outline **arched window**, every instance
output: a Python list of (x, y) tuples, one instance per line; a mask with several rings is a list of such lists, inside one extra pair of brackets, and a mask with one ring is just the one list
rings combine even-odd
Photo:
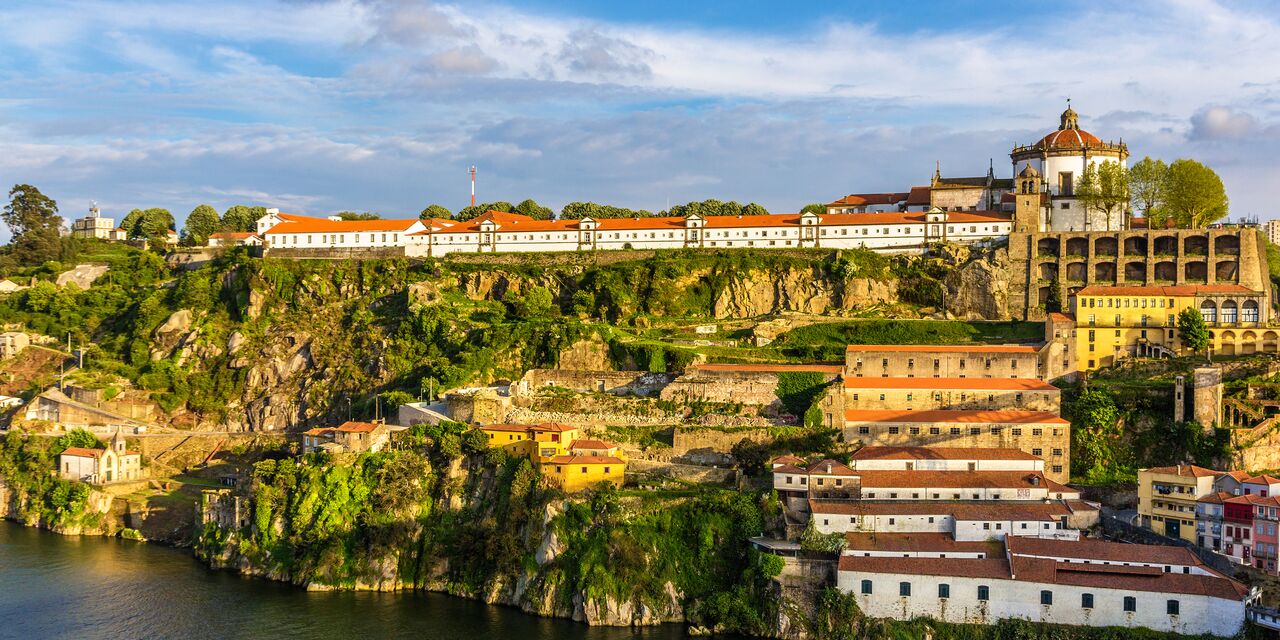
[(1237, 305), (1234, 301), (1228, 300), (1222, 304), (1220, 310), (1221, 322), (1227, 324), (1233, 324), (1237, 322)]
[(1257, 302), (1252, 300), (1249, 300), (1244, 302), (1241, 308), (1241, 322), (1256, 323), (1259, 319), (1259, 310)]
[(1212, 323), (1217, 321), (1217, 308), (1214, 302), (1210, 300), (1204, 300), (1200, 306), (1200, 312), (1204, 318), (1205, 322)]

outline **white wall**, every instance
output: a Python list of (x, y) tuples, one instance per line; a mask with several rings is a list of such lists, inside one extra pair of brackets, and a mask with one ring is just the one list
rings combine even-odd
[[(1083, 587), (999, 579), (838, 571), (837, 586), (843, 591), (855, 594), (862, 612), (868, 616), (906, 620), (917, 617), (930, 617), (948, 622), (993, 624), (1004, 617), (1051, 623), (1096, 626), (1147, 627), (1155, 630), (1191, 634), (1235, 635), (1244, 623), (1244, 602), (1186, 594), (1166, 594), (1093, 587)], [(1136, 612), (1123, 612), (1124, 596), (1137, 597)], [(1088, 610), (1080, 608), (1082, 593), (1093, 593), (1094, 607)], [(979, 584), (990, 588), (989, 600), (984, 604), (976, 600)], [(1179, 600), (1179, 615), (1171, 616), (1166, 613), (1168, 599)], [(1053, 591), (1053, 605), (1040, 605), (1041, 589)], [(940, 583), (949, 584), (951, 597), (945, 600), (937, 598)], [(899, 597), (900, 582), (911, 582), (911, 597)], [(872, 595), (861, 594), (862, 579), (872, 580)]]

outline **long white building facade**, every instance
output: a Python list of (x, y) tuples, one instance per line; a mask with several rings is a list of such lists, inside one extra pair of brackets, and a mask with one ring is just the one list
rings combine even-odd
[(744, 216), (703, 216), (562, 220), (537, 220), (520, 214), (492, 211), (466, 222), (445, 219), (348, 221), (270, 212), (257, 222), (267, 250), (401, 249), (406, 257), (438, 257), (457, 253), (568, 252), (641, 249), (718, 248), (756, 248), (761, 249), (816, 248), (848, 249), (861, 247), (887, 253), (915, 253), (936, 242), (985, 243), (1008, 235), (1012, 224), (1010, 215), (999, 212), (953, 212), (936, 209), (928, 211), (855, 214), (779, 214)]

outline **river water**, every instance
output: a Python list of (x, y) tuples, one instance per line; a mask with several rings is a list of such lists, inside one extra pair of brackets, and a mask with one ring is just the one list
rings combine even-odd
[(222, 640), (299, 638), (318, 639), (412, 638), (426, 640), (480, 640), (488, 638), (594, 640), (672, 640), (686, 637), (681, 626), (673, 625), (639, 630), (590, 627), (568, 621), (535, 617), (513, 609), (432, 593), (317, 593), (274, 582), (245, 578), (204, 567), (186, 551), (116, 539), (65, 537), (0, 520), (0, 638), (30, 640), (54, 638), (129, 640), (157, 638)]

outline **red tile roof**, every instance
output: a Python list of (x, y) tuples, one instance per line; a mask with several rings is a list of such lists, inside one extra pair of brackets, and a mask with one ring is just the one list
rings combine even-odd
[(841, 206), (850, 205), (854, 206), (863, 205), (892, 205), (904, 201), (908, 198), (909, 193), (901, 192), (896, 193), (875, 193), (851, 194), (837, 200), (826, 206)]
[(240, 240), (258, 236), (253, 232), (218, 232), (210, 234), (209, 238)]
[(552, 464), (563, 465), (590, 464), (624, 464), (624, 461), (616, 457), (608, 456), (561, 455), (551, 458), (549, 462)]
[(838, 570), (844, 572), (880, 573), (1000, 579), (1012, 579), (1009, 564), (1004, 557), (976, 559), (968, 558), (951, 558), (913, 557), (905, 558), (883, 557), (869, 557), (854, 555), (843, 555), (839, 558)]
[(540, 423), (540, 424), (529, 426), (528, 429), (537, 432), (564, 432), (576, 430), (579, 428), (561, 423)]
[(303, 432), (303, 435), (316, 436), (326, 435), (330, 435), (336, 430), (333, 428), (323, 427), (321, 428), (313, 428)]
[(405, 232), (420, 221), (416, 219), (386, 220), (344, 220), (334, 221), (323, 218), (315, 218), (291, 215), (286, 217), (282, 214), (283, 221), (267, 230), (265, 234), (273, 235), (288, 233), (331, 233), (376, 232), (380, 231), (393, 232)]
[(1207, 494), (1198, 498), (1197, 502), (1200, 502), (1216, 504), (1220, 504), (1226, 500), (1232, 498), (1234, 494), (1227, 492), (1215, 492), (1213, 493)]
[(906, 206), (931, 205), (931, 187), (927, 186), (911, 186), (907, 199)]
[(1169, 466), (1152, 468), (1144, 470), (1154, 474), (1175, 475), (1182, 477), (1216, 477), (1222, 475), (1222, 472), (1193, 465), (1177, 465), (1175, 466)]
[(854, 453), (850, 458), (855, 461), (876, 460), (1040, 460), (1042, 459), (1020, 450), (1011, 448), (976, 448), (904, 446), (900, 447), (888, 446), (866, 446)]
[(925, 515), (950, 516), (963, 521), (1039, 521), (1058, 522), (1062, 517), (1084, 509), (1068, 506), (1068, 501), (1061, 500), (1043, 501), (970, 501), (876, 500), (827, 500), (809, 499), (810, 513), (853, 516), (902, 516)]
[(600, 440), (586, 439), (576, 439), (570, 446), (571, 449), (582, 449), (599, 450), (616, 448), (617, 445)]
[(1003, 557), (1005, 551), (1000, 543), (992, 541), (961, 542), (955, 540), (951, 534), (945, 533), (869, 533), (849, 532), (845, 534), (846, 543), (845, 550), (856, 550), (898, 552), (954, 552), (985, 553), (992, 557)]
[(81, 457), (96, 458), (106, 453), (106, 449), (74, 447), (68, 447), (61, 452), (60, 455), (74, 457)]
[(1259, 475), (1248, 478), (1242, 482), (1246, 484), (1270, 485), (1280, 483), (1280, 479), (1267, 475)]
[(1237, 284), (1214, 284), (1210, 285), (1179, 285), (1157, 286), (1088, 286), (1078, 291), (1076, 296), (1192, 296), (1200, 294), (1250, 294), (1261, 295), (1261, 293)]
[(861, 378), (851, 377), (844, 379), (844, 387), (851, 389), (916, 389), (949, 390), (970, 389), (981, 390), (1050, 391), (1060, 391), (1057, 387), (1036, 378), (941, 378), (865, 377)]
[(859, 474), (846, 465), (838, 461), (830, 459), (825, 459), (807, 466), (807, 472), (811, 474), (824, 475), (855, 476)]
[(507, 424), (487, 424), (479, 426), (479, 428), (484, 431), (520, 432), (523, 433), (529, 431), (531, 427), (529, 425)]
[(715, 363), (713, 364), (700, 364), (692, 365), (692, 369), (700, 371), (723, 372), (752, 372), (769, 373), (792, 372), (814, 372), (830, 374), (839, 374), (843, 372), (843, 367), (839, 365), (795, 364), (773, 364), (769, 363), (763, 364), (750, 363), (740, 364)]
[(1068, 559), (1198, 566), (1202, 564), (1194, 553), (1188, 549), (1181, 546), (1136, 544), (1112, 542), (1089, 538), (1083, 538), (1074, 541), (1023, 537), (1012, 537), (1006, 543), (1010, 552), (1016, 554)]
[(380, 425), (376, 423), (347, 421), (335, 429), (339, 431), (352, 433), (356, 432), (365, 433), (371, 432), (378, 428)]
[(1077, 128), (1070, 128), (1053, 131), (1036, 143), (1035, 147), (1052, 149), (1061, 148), (1072, 148), (1095, 147), (1103, 146), (1103, 142), (1093, 134)]
[(1218, 574), (1206, 575), (1175, 573), (1166, 573), (1157, 568), (1128, 567), (1113, 564), (1108, 566), (1091, 563), (1061, 562), (1053, 560), (1014, 555), (1012, 559), (1013, 570), (1018, 580), (1045, 583), (1121, 590), (1200, 595), (1239, 601), (1248, 596), (1249, 588), (1242, 584)]
[(1039, 411), (995, 410), (928, 410), (914, 411), (892, 410), (866, 410), (850, 409), (845, 411), (845, 422), (859, 423), (864, 422), (925, 424), (929, 423), (950, 424), (1025, 424), (1070, 425), (1068, 421), (1051, 412)]
[(1043, 488), (1049, 491), (1068, 491), (1075, 493), (1073, 489), (1052, 483), (1039, 472), (1019, 471), (980, 471), (860, 470), (853, 474), (859, 477), (861, 488), (865, 491), (869, 489), (909, 489), (913, 488), (934, 489), (1022, 489)]
[(1030, 345), (1008, 344), (989, 344), (975, 343), (966, 345), (847, 345), (846, 352), (877, 352), (881, 351), (892, 352), (961, 353), (1037, 353), (1043, 344)]
[(806, 465), (808, 464), (806, 460), (797, 456), (788, 454), (776, 457), (770, 461), (771, 463), (780, 464), (789, 464)]

